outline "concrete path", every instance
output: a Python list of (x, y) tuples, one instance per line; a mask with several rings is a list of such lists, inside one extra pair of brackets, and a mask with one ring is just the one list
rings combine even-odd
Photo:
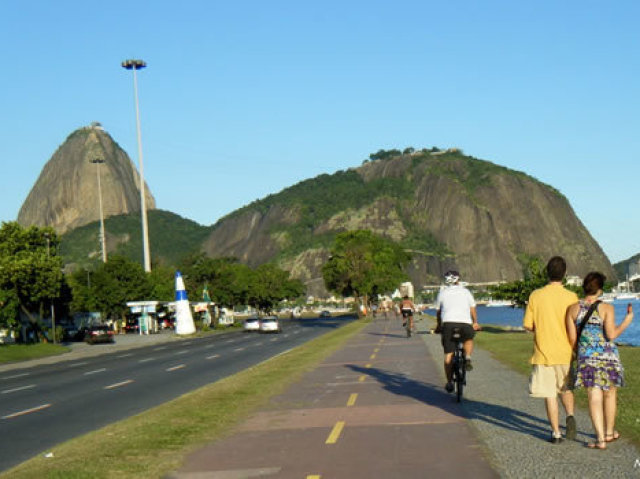
[(261, 477), (294, 478), (393, 478), (458, 477), (489, 478), (499, 477), (486, 458), (459, 404), (443, 390), (438, 366), (428, 355), (420, 335), (407, 339), (397, 320), (377, 320), (368, 325), (362, 332), (282, 395), (273, 399), (269, 407), (253, 415), (229, 437), (208, 446), (189, 456), (183, 468), (170, 477), (182, 479), (209, 478), (221, 479)]
[(205, 447), (189, 456), (180, 470), (169, 476), (174, 479), (299, 478), (467, 478), (504, 477), (511, 478), (568, 477), (640, 477), (640, 453), (624, 439), (610, 444), (608, 451), (592, 451), (583, 447), (591, 431), (588, 415), (582, 411), (577, 412), (579, 440), (554, 446), (547, 442), (549, 431), (542, 401), (528, 398), (526, 378), (507, 369), (482, 350), (474, 354), (474, 369), (469, 375), (463, 403), (459, 404), (443, 390), (441, 336), (426, 334), (427, 321), (417, 322), (421, 333), (407, 340), (398, 321), (378, 319), (285, 393), (273, 399), (268, 407), (254, 414), (228, 437)]

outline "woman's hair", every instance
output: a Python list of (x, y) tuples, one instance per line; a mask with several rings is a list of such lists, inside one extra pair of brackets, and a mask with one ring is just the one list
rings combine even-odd
[(606, 277), (602, 273), (598, 272), (589, 272), (585, 277), (583, 281), (583, 290), (586, 295), (595, 295), (598, 291), (603, 289), (604, 283), (606, 281)]

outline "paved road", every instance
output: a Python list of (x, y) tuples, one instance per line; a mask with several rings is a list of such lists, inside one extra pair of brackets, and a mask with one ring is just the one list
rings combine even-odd
[(484, 351), (474, 352), (474, 369), (469, 375), (464, 401), (460, 404), (443, 391), (442, 354), (439, 336), (426, 334), (426, 321), (418, 323), (422, 332), (408, 340), (397, 322), (377, 319), (317, 368), (262, 410), (255, 413), (230, 436), (207, 446), (187, 457), (183, 467), (170, 476), (174, 479), (235, 479), (259, 477), (320, 479), (325, 478), (442, 478), (473, 477), (537, 478), (544, 477), (569, 478), (640, 478), (640, 452), (625, 440), (610, 444), (607, 451), (592, 451), (584, 447), (584, 441), (590, 439), (591, 427), (587, 412), (577, 411), (578, 441), (554, 445), (546, 442), (549, 434), (543, 402), (528, 398), (526, 378), (506, 368)]
[[(180, 339), (166, 335), (124, 339), (120, 345), (78, 345), (73, 352), (62, 357), (41, 359), (24, 364), (3, 365), (0, 374), (0, 430), (3, 438), (0, 450), (0, 470), (5, 470), (63, 441), (156, 406), (187, 392), (238, 372), (303, 343), (354, 318), (284, 322), (282, 334), (266, 335), (237, 332), (190, 339)], [(141, 340), (153, 341), (154, 345), (132, 348)]]

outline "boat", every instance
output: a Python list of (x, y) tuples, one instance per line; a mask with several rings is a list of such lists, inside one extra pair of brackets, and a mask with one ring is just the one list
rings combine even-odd
[(638, 298), (638, 294), (637, 293), (627, 292), (623, 292), (615, 295), (615, 300), (634, 300)]
[(513, 301), (509, 300), (488, 300), (485, 306), (488, 307), (511, 307), (514, 305)]

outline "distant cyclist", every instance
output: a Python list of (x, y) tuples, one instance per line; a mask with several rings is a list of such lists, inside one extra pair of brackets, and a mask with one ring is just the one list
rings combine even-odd
[(403, 328), (409, 323), (409, 330), (413, 331), (413, 314), (415, 310), (415, 306), (408, 296), (405, 295), (400, 305), (401, 312), (403, 317)]
[(454, 388), (452, 377), (452, 357), (457, 343), (452, 337), (454, 328), (460, 328), (465, 354), (465, 369), (468, 371), (472, 370), (471, 356), (473, 349), (473, 339), (475, 335), (475, 331), (480, 329), (477, 319), (476, 304), (471, 292), (459, 283), (460, 275), (457, 271), (451, 270), (444, 274), (445, 286), (440, 291), (436, 300), (437, 320), (436, 333), (441, 333), (444, 352), (444, 369), (447, 381), (445, 388), (448, 392), (453, 392)]

